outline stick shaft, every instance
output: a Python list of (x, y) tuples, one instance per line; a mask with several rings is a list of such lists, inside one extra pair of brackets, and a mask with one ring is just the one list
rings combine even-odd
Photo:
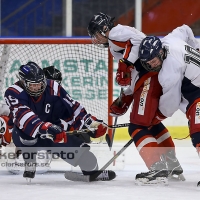
[(134, 140), (132, 139), (130, 139), (122, 148), (119, 152), (112, 157), (100, 170), (94, 174), (90, 176), (90, 181), (94, 181), (101, 173), (101, 171), (105, 170), (112, 162), (113, 164), (113, 161), (123, 153), (126, 149), (126, 148), (130, 146)]

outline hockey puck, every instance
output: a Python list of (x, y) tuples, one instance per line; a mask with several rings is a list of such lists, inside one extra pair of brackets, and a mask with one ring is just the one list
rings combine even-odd
[(197, 187), (200, 187), (200, 180), (197, 184)]

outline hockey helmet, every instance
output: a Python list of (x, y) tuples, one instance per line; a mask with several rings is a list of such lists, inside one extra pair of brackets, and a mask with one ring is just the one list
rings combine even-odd
[(43, 93), (46, 87), (46, 79), (43, 71), (36, 63), (32, 62), (29, 62), (25, 65), (21, 65), (19, 71), (19, 79), (23, 87), (30, 96), (38, 97), (39, 96)]
[[(151, 67), (147, 62), (157, 57), (161, 60), (162, 63), (165, 58), (165, 51), (162, 47), (162, 45), (161, 41), (158, 37), (154, 36), (148, 36), (142, 40), (141, 45), (140, 43), (138, 58), (139, 56), (140, 61), (144, 68), (148, 71), (160, 71), (162, 65), (160, 65), (154, 68)], [(163, 51), (160, 50), (163, 49)]]
[(108, 15), (101, 12), (93, 16), (89, 23), (88, 28), (87, 26), (88, 33), (92, 40), (93, 44), (98, 45), (100, 47), (108, 47), (108, 43), (105, 33), (110, 30), (114, 27), (114, 16), (113, 18)]

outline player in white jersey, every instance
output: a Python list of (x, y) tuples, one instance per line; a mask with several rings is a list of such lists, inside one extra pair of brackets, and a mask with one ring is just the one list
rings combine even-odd
[(10, 111), (9, 112), (9, 108), (6, 104), (2, 103), (1, 105), (0, 103), (0, 155), (1, 153), (2, 146), (8, 146), (6, 145), (10, 144), (11, 140), (11, 129), (10, 131), (7, 124), (8, 122), (8, 118), (9, 120), (8, 116)]
[(159, 102), (159, 106), (156, 115), (154, 119), (158, 123), (162, 120), (173, 115), (174, 112), (180, 108), (185, 113), (189, 121), (190, 138), (191, 137), (193, 145), (197, 150), (198, 154), (200, 154), (200, 83), (200, 55), (199, 50), (200, 46), (193, 33), (191, 29), (188, 26), (184, 25), (179, 27), (166, 36), (164, 38), (160, 39), (155, 36), (151, 36), (144, 38), (140, 45), (139, 56), (144, 67), (146, 69), (149, 71), (159, 71), (158, 79), (160, 84), (162, 87), (163, 94), (161, 96)]
[[(121, 99), (119, 98), (114, 101), (110, 108), (112, 116), (120, 116), (126, 113), (131, 103), (134, 101), (130, 115), (130, 119), (129, 134), (134, 140), (135, 145), (146, 165), (151, 171), (151, 176), (147, 177), (147, 173), (143, 173), (136, 175), (136, 182), (140, 184), (142, 183), (147, 184), (155, 183), (160, 178), (165, 181), (168, 175), (167, 171), (172, 174), (181, 174), (183, 171), (175, 155), (175, 147), (171, 137), (166, 127), (162, 123), (156, 124), (152, 124), (152, 121), (155, 115), (158, 105), (159, 99), (162, 93), (162, 89), (159, 84), (157, 77), (158, 73), (156, 72), (149, 72), (143, 68), (138, 58), (139, 46), (142, 40), (146, 37), (145, 34), (132, 27), (121, 25), (114, 26), (113, 18), (103, 13), (99, 13), (94, 15), (89, 24), (88, 28), (88, 32), (94, 44), (95, 44), (101, 47), (109, 47), (110, 50), (113, 56), (118, 62), (118, 67), (116, 77), (116, 81), (121, 87), (128, 86), (128, 88), (123, 93)], [(159, 157), (165, 158), (162, 161)], [(152, 89), (156, 86), (156, 90)], [(168, 168), (165, 166), (167, 162)]]

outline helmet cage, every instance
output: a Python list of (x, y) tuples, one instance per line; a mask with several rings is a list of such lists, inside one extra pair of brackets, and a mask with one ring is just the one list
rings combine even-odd
[[(46, 79), (45, 76), (43, 80), (40, 81), (42, 82), (38, 82), (26, 80), (24, 80), (26, 81), (22, 80), (22, 84), (24, 85), (24, 88), (29, 95), (32, 96), (37, 97), (41, 95), (44, 91), (46, 87), (47, 83), (46, 84)], [(31, 90), (30, 88), (30, 84), (38, 84), (41, 83), (41, 88), (36, 91)]]
[(97, 46), (101, 48), (107, 48), (109, 46), (107, 37), (102, 35), (102, 33), (98, 32), (97, 32), (92, 36), (91, 37), (92, 43)]
[[(150, 64), (146, 63), (149, 61), (144, 61), (140, 60), (140, 61), (142, 65), (147, 71), (154, 72), (159, 72), (162, 67), (162, 65), (164, 58), (164, 52), (160, 52), (153, 58), (157, 57), (157, 59), (158, 57), (161, 62), (161, 65), (160, 65), (156, 67), (152, 68)], [(162, 50), (164, 51), (164, 49)]]

